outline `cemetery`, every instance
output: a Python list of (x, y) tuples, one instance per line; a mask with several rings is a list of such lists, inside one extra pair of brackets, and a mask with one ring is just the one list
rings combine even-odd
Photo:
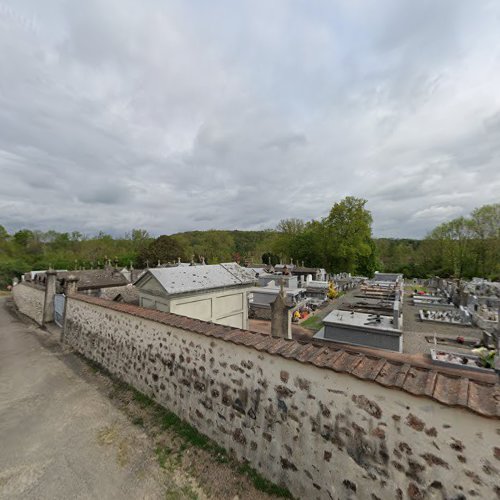
[(323, 340), (369, 347), (394, 351), (403, 352), (403, 326), (402, 303), (404, 282), (401, 274), (375, 273), (375, 277), (362, 283), (360, 289), (354, 291), (354, 299), (363, 299), (340, 305), (339, 309), (334, 310), (323, 319), (324, 327), (315, 334), (314, 338)]
[(443, 310), (421, 309), (419, 312), (420, 319), (425, 322), (439, 322), (450, 323), (456, 326), (472, 326), (471, 315), (462, 305), (458, 310)]

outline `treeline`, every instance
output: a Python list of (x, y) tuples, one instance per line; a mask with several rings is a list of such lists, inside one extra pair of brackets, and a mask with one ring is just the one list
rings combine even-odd
[(296, 219), (282, 221), (277, 229), (277, 237), (272, 250), (277, 254), (307, 265), (323, 267), (332, 272), (344, 271), (371, 276), (374, 270), (403, 273), (407, 277), (417, 277), (424, 278), (434, 276), (463, 278), (484, 277), (493, 280), (500, 280), (500, 204), (486, 205), (474, 210), (469, 217), (460, 217), (437, 226), (422, 240), (409, 239), (371, 238), (371, 214), (364, 208), (366, 200), (349, 197), (335, 205), (327, 217), (305, 223)]
[(376, 266), (376, 249), (371, 232), (372, 216), (365, 208), (366, 201), (350, 196), (333, 206), (331, 212), (326, 218), (307, 222), (297, 219), (282, 220), (274, 231), (197, 231), (180, 233), (169, 236), (164, 235), (160, 237), (138, 254), (138, 260), (141, 265), (154, 264), (158, 261), (162, 262), (175, 261), (178, 257), (211, 263), (227, 261), (276, 263), (294, 261), (309, 266), (322, 267), (330, 271), (346, 271), (355, 273), (372, 274)]
[(124, 266), (134, 262), (138, 254), (143, 248), (151, 243), (152, 239), (145, 230), (135, 230), (121, 238), (115, 238), (102, 232), (92, 237), (87, 236), (75, 231), (71, 233), (51, 231), (44, 232), (23, 229), (10, 236), (2, 225), (0, 227), (0, 287), (4, 287), (11, 283), (12, 278), (30, 270), (45, 269), (49, 268), (73, 270), (83, 268), (94, 268), (103, 267), (108, 260), (114, 264)]
[(406, 276), (423, 277), (435, 276), (463, 278), (484, 277), (496, 281), (500, 280), (500, 204), (493, 204), (474, 209), (469, 217), (460, 217), (439, 225), (430, 232), (424, 240), (398, 239), (380, 239), (376, 240), (378, 257), (381, 269), (404, 273)]
[(402, 273), (409, 277), (451, 276), (469, 278), (477, 276), (500, 280), (500, 204), (484, 206), (473, 211), (469, 217), (461, 217), (437, 226), (424, 240), (372, 238), (372, 216), (365, 207), (366, 200), (348, 197), (334, 205), (325, 218), (305, 222), (299, 219), (282, 220), (276, 229), (264, 231), (230, 231), (218, 230), (185, 232), (153, 238), (144, 229), (135, 229), (122, 237), (115, 238), (103, 233), (90, 237), (77, 232), (70, 233), (51, 231), (44, 232), (25, 229), (10, 234), (0, 225), (0, 287), (4, 288), (14, 277), (33, 269), (74, 269), (103, 267), (108, 260), (114, 265), (139, 267), (183, 259), (213, 263), (228, 261), (277, 263), (283, 261), (324, 268), (331, 272), (343, 271), (370, 276), (375, 270)]

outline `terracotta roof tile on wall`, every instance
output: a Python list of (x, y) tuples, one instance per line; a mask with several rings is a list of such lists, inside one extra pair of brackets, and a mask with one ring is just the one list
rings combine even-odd
[(224, 326), (132, 305), (112, 302), (94, 297), (77, 294), (70, 298), (168, 325), (240, 345), (244, 345), (271, 354), (343, 373), (350, 374), (362, 380), (373, 381), (386, 387), (399, 389), (417, 396), (427, 396), (447, 405), (466, 408), (483, 416), (500, 418), (500, 385), (495, 375), (478, 375), (469, 371), (460, 376), (444, 368), (435, 366), (429, 367), (413, 366), (405, 355), (398, 355), (402, 362), (396, 361), (393, 352), (390, 360), (380, 356), (357, 351), (354, 346), (341, 347), (320, 345), (310, 342), (302, 342), (271, 337), (267, 335)]

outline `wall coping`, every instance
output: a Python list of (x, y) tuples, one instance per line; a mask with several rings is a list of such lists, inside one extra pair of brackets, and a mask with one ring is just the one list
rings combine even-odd
[(444, 405), (464, 408), (486, 417), (500, 418), (500, 385), (495, 374), (489, 375), (469, 373), (465, 376), (437, 366), (427, 367), (413, 361), (409, 355), (393, 353), (388, 356), (382, 356), (379, 350), (358, 349), (354, 346), (327, 346), (313, 342), (306, 342), (273, 337), (269, 335), (217, 324), (129, 304), (118, 303), (95, 297), (78, 294), (72, 294), (69, 298), (101, 307), (199, 334), (255, 349), (259, 351), (353, 376), (359, 379), (376, 383), (387, 388), (401, 390), (416, 396), (421, 396), (433, 399)]
[(13, 287), (13, 289), (16, 287), (21, 285), (24, 286), (41, 291), (45, 291), (46, 287), (40, 284), (32, 282), (33, 281), (22, 281)]

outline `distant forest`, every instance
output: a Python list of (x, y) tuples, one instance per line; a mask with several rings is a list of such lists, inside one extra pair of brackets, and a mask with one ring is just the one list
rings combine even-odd
[(100, 233), (94, 236), (87, 236), (77, 232), (36, 231), (25, 228), (10, 235), (0, 224), (0, 287), (5, 288), (14, 277), (33, 269), (73, 269), (102, 267), (109, 261), (114, 265), (140, 267), (181, 260), (211, 263), (232, 261), (275, 264), (281, 261), (326, 268), (329, 272), (347, 272), (370, 276), (376, 271), (401, 272), (407, 277), (428, 277), (437, 275), (445, 277), (469, 278), (477, 276), (500, 280), (500, 204), (484, 206), (473, 211), (469, 217), (461, 217), (439, 225), (421, 240), (372, 237), (372, 215), (365, 207), (366, 200), (348, 197), (334, 205), (327, 217), (306, 222), (299, 219), (283, 219), (276, 228), (262, 231), (216, 230), (184, 232), (152, 238), (146, 230), (135, 229), (122, 237), (114, 238), (108, 234)]

